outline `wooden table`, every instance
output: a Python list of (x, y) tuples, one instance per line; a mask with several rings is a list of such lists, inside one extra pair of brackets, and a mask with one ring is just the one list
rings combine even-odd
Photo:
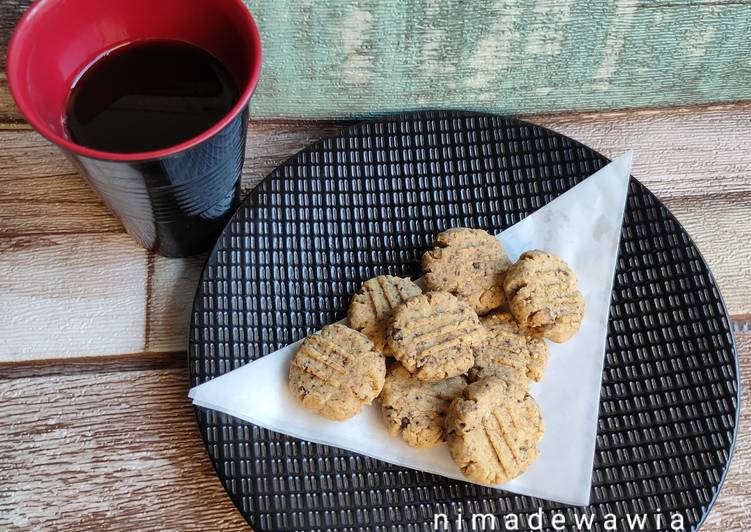
[[(0, 529), (56, 529), (113, 528), (176, 530), (241, 529), (246, 525), (224, 491), (206, 455), (186, 393), (188, 386), (185, 348), (190, 306), (204, 256), (181, 260), (158, 257), (139, 248), (56, 149), (23, 123), (8, 94), (5, 79), (0, 73), (0, 452)], [(664, 201), (693, 237), (716, 276), (732, 318), (741, 363), (743, 402), (751, 396), (751, 103), (661, 109), (531, 116), (526, 119), (573, 137), (610, 157), (632, 147), (636, 154), (633, 173)], [(681, 44), (664, 38), (652, 46), (666, 63), (646, 62), (639, 53), (620, 59), (626, 69), (617, 77), (609, 54), (605, 53), (591, 85), (581, 87), (578, 76), (541, 91), (524, 92), (525, 85), (537, 86), (551, 75), (544, 62), (530, 63), (521, 56), (517, 77), (504, 84), (509, 105), (517, 110), (598, 105), (617, 96), (631, 105), (683, 102), (699, 93), (724, 100), (746, 88), (747, 45), (742, 32), (727, 31), (727, 37), (691, 50), (697, 61), (679, 70), (685, 79), (677, 84), (672, 76), (681, 55), (670, 51)], [(246, 192), (284, 159), (308, 144), (339, 129), (345, 122), (265, 120), (251, 121), (243, 183)], [(727, 480), (704, 529), (716, 531), (751, 530), (751, 413), (743, 408), (735, 454)], [(338, 27), (342, 15), (363, 30), (344, 34), (345, 65), (355, 70), (372, 59), (369, 43), (358, 36), (390, 28), (395, 10), (381, 9), (375, 15), (352, 6), (341, 15), (335, 5), (317, 12), (313, 28)], [(642, 30), (602, 34), (594, 49), (613, 50), (616, 58), (625, 40), (692, 26), (681, 3), (665, 3), (658, 31), (651, 24), (657, 21), (649, 2), (629, 7), (614, 20), (637, 19)], [(346, 91), (342, 98), (359, 109), (384, 110), (399, 98), (380, 89), (365, 94), (360, 86), (312, 87), (320, 110), (332, 92)], [(309, 82), (290, 67), (258, 88), (256, 108), (263, 115), (290, 104), (276, 85)], [(478, 61), (454, 75), (490, 97), (505, 71), (487, 73), (484, 54), (496, 49), (480, 41)], [(436, 26), (453, 18), (427, 12), (420, 15), (431, 23), (417, 24), (423, 66), (437, 65)], [(253, 6), (267, 34), (284, 33), (294, 17), (270, 4)], [(4, 58), (4, 40), (29, 0), (9, 0), (0, 11), (1, 52)], [(423, 107), (434, 101), (433, 78), (414, 88), (410, 69), (404, 70), (398, 92), (411, 88)], [(748, 13), (749, 3), (705, 4), (709, 23), (725, 27), (719, 14)], [(632, 76), (659, 81), (673, 93), (645, 93)], [(607, 13), (577, 15), (596, 32)], [(455, 93), (454, 106), (475, 105), (473, 91)], [(532, 30), (548, 11), (523, 11)], [(567, 18), (552, 13), (560, 35), (567, 31)], [(282, 63), (291, 52), (280, 46), (270, 59)], [(720, 68), (727, 76), (705, 75), (707, 68)], [(311, 69), (319, 56), (301, 57)], [(387, 33), (398, 50), (400, 33)], [(579, 39), (568, 39), (565, 46), (580, 47)], [(516, 35), (497, 27), (504, 39)], [(570, 3), (552, 2), (563, 10)], [(529, 52), (547, 54), (547, 47)], [(379, 61), (387, 70), (393, 62)], [(289, 39), (307, 45), (307, 39)]]
[[(185, 349), (189, 310), (203, 258), (164, 259), (140, 249), (56, 149), (27, 126), (5, 98), (0, 109), (0, 355), (0, 528), (36, 529), (127, 526), (134, 529), (242, 529), (245, 523), (224, 492), (206, 455), (186, 393), (188, 385)], [(751, 150), (751, 103), (719, 106), (634, 111), (532, 116), (526, 119), (562, 132), (612, 157), (631, 147), (636, 153), (633, 173), (664, 201), (692, 235), (716, 276), (732, 318), (741, 361), (743, 400), (751, 400)], [(251, 121), (243, 185), (247, 191), (280, 162), (299, 149), (345, 124), (326, 122)], [(744, 408), (731, 470), (705, 530), (746, 530), (751, 528), (751, 416)]]

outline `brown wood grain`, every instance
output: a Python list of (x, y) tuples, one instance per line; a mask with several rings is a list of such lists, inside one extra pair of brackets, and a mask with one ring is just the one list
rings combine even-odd
[[(185, 399), (184, 349), (190, 306), (203, 259), (166, 259), (141, 251), (57, 150), (22, 123), (0, 124), (0, 305), (0, 414), (6, 436), (0, 447), (0, 529), (119, 528), (184, 530), (214, 528), (242, 529), (244, 523), (223, 492), (204, 454), (192, 413)], [(713, 270), (734, 319), (741, 356), (743, 402), (748, 403), (751, 368), (751, 202), (751, 104), (696, 108), (538, 116), (527, 119), (576, 138), (611, 157), (631, 147), (637, 151), (633, 173), (663, 200), (691, 234)], [(296, 150), (336, 131), (343, 124), (288, 121), (252, 121), (243, 180), (246, 191)], [(751, 530), (751, 416), (743, 410), (736, 454), (724, 490), (704, 530)], [(177, 498), (177, 507), (164, 502)]]
[[(52, 144), (32, 130), (13, 127), (0, 130), (0, 197), (0, 236), (11, 235), (107, 232), (124, 232), (122, 226), (75, 170), (69, 161)], [(243, 188), (247, 192), (284, 160), (306, 146), (337, 131), (342, 125), (328, 122), (261, 122), (251, 122), (248, 138), (243, 176)]]
[(661, 199), (669, 203), (672, 199), (701, 196), (736, 195), (751, 195), (751, 161), (746, 149), (751, 143), (751, 102), (741, 104), (663, 109), (532, 116), (526, 118), (535, 123), (569, 136), (611, 158), (628, 149), (634, 149), (633, 174)]
[[(16, 316), (9, 323), (0, 322), (0, 363), (67, 357), (177, 351), (184, 351), (190, 308), (205, 255), (187, 259), (167, 259), (142, 251), (124, 231), (121, 225), (56, 148), (33, 131), (13, 126), (0, 132), (0, 195), (0, 288), (5, 289), (0, 298)], [(331, 123), (282, 122), (255, 122), (249, 133), (242, 186), (247, 191), (285, 159), (307, 145), (335, 132), (342, 125)], [(106, 299), (97, 300), (104, 290), (112, 290)], [(61, 321), (67, 312), (68, 324)]]
[[(55, 148), (26, 125), (10, 97), (4, 72), (0, 73), (0, 384), (0, 530), (105, 529), (166, 530), (246, 529), (245, 524), (225, 493), (207, 459), (186, 394), (185, 341), (191, 302), (204, 257), (181, 260), (165, 259), (138, 249), (112, 215)], [(735, 456), (723, 489), (703, 531), (751, 531), (751, 414), (746, 407), (751, 399), (751, 149), (751, 103), (681, 108), (530, 116), (530, 121), (564, 133), (611, 157), (629, 148), (636, 151), (633, 173), (663, 200), (694, 238), (716, 277), (734, 321), (742, 371), (742, 408)], [(248, 191), (278, 164), (308, 144), (335, 132), (344, 122), (251, 121), (243, 186)], [(4, 64), (6, 40), (29, 0), (8, 0), (0, 7), (0, 64)]]
[[(0, 130), (0, 210), (0, 283), (15, 295), (10, 307), (25, 318), (15, 323), (12, 333), (0, 341), (0, 362), (88, 355), (119, 355), (124, 353), (177, 352), (184, 350), (189, 310), (202, 264), (202, 257), (183, 260), (165, 259), (141, 252), (122, 231), (122, 227), (65, 159), (51, 144), (34, 132), (15, 126)], [(661, 198), (693, 237), (715, 275), (731, 314), (751, 315), (751, 216), (751, 104), (695, 108), (527, 117), (531, 121), (579, 139), (611, 158), (630, 148), (635, 150), (634, 174)], [(242, 183), (248, 191), (275, 167), (297, 151), (345, 126), (339, 123), (251, 121)], [(107, 285), (113, 279), (111, 271), (89, 264), (82, 252), (96, 245), (98, 257), (111, 263), (145, 264), (144, 268), (125, 268), (119, 281), (139, 288), (118, 302), (118, 311), (100, 311), (98, 302), (80, 296), (93, 287)], [(54, 303), (59, 309), (71, 308), (71, 316), (89, 316), (89, 321), (78, 321), (78, 333), (58, 336), (55, 329), (36, 326), (50, 317), (46, 305)], [(104, 330), (122, 330), (122, 315), (130, 316), (129, 346), (99, 336)], [(39, 287), (40, 295), (26, 289), (18, 293), (17, 285)], [(44, 293), (54, 292), (56, 297), (45, 299)], [(143, 271), (152, 272), (146, 280)]]
[[(243, 521), (224, 493), (205, 453), (186, 394), (188, 386), (185, 367), (165, 370), (101, 372), (0, 380), (0, 417), (3, 421), (3, 437), (0, 442), (0, 529), (44, 530), (114, 528), (161, 530), (242, 529)], [(751, 527), (751, 410), (743, 408), (736, 451), (725, 485), (704, 529), (719, 532), (747, 532)], [(743, 403), (751, 401), (751, 332), (741, 332), (737, 336), (741, 357)]]
[(244, 529), (244, 521), (224, 491), (207, 457), (192, 409), (186, 397), (188, 371), (181, 369), (153, 371), (132, 371), (13, 379), (0, 381), (0, 413), (4, 435), (0, 442), (0, 530), (91, 530), (112, 529), (149, 530), (201, 530)]
[[(4, 67), (0, 73), (0, 122), (13, 124), (18, 123), (22, 123), (23, 120), (19, 111), (12, 98), (7, 82), (7, 78)], [(1, 17), (0, 20), (4, 20)]]

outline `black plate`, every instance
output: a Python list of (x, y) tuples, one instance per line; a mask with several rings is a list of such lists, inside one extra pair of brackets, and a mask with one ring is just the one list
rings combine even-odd
[[(547, 514), (545, 530), (551, 530), (551, 511), (561, 509), (569, 526), (577, 514), (594, 513), (594, 530), (604, 530), (604, 516), (649, 513), (648, 529), (668, 526), (672, 511), (683, 514), (687, 529), (699, 528), (713, 503), (725, 476), (734, 444), (738, 410), (738, 364), (728, 317), (711, 273), (687, 233), (664, 206), (636, 180), (631, 179), (611, 308), (590, 508), (573, 508), (405, 469), (331, 447), (300, 441), (212, 411), (197, 409), (197, 417), (211, 461), (237, 507), (256, 530), (379, 530), (432, 531), (436, 512), (464, 520), (463, 530), (471, 530), (471, 513), (519, 514), (521, 530), (526, 528), (528, 516), (542, 507)], [(189, 350), (191, 385), (199, 384), (282, 347), (344, 316), (350, 295), (367, 279), (380, 273), (419, 276), (419, 257), (430, 245), (435, 234), (452, 225), (467, 225), (499, 233), (604, 166), (609, 160), (573, 140), (537, 126), (503, 117), (449, 112), (428, 112), (390, 117), (358, 125), (303, 150), (269, 175), (246, 199), (220, 237), (206, 265), (194, 304)]]

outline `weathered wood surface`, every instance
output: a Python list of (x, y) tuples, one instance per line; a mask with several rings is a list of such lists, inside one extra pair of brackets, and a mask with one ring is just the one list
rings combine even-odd
[[(244, 529), (244, 521), (226, 496), (206, 456), (188, 400), (184, 352), (189, 310), (203, 257), (171, 261), (140, 250), (57, 150), (25, 125), (10, 98), (4, 72), (0, 74), (0, 414), (3, 432), (0, 448), (0, 530), (38, 530), (119, 528), (173, 530)], [(334, 2), (247, 0), (264, 36), (265, 56), (262, 79), (253, 101), (254, 117), (337, 118), (429, 107), (490, 109), (509, 113), (653, 106), (751, 99), (751, 65), (747, 57), (751, 35), (751, 0), (686, 2), (625, 0), (596, 4), (562, 0), (462, 2), (350, 0)], [(612, 157), (631, 147), (637, 152), (633, 173), (664, 201), (692, 235), (713, 270), (732, 316), (741, 360), (743, 404), (751, 400), (751, 124), (751, 103), (682, 108), (531, 116), (530, 120), (571, 136)], [(246, 191), (296, 150), (339, 129), (343, 122), (252, 121), (243, 180)], [(751, 413), (743, 408), (735, 456), (726, 484), (704, 530), (751, 531)], [(0, 70), (4, 71), (7, 40), (16, 21), (32, 0), (0, 1)]]
[[(5, 438), (0, 443), (0, 529), (122, 528), (179, 530), (228, 528), (241, 529), (245, 525), (223, 491), (206, 457), (185, 394), (187, 387), (184, 352), (188, 314), (203, 257), (181, 260), (164, 259), (139, 249), (57, 150), (22, 123), (13, 121), (0, 126), (0, 408)], [(751, 220), (751, 103), (678, 109), (533, 116), (529, 120), (567, 134), (612, 157), (631, 147), (637, 152), (633, 173), (665, 201), (694, 238), (714, 272), (734, 320), (741, 359), (744, 404), (751, 398)], [(243, 181), (246, 191), (292, 153), (345, 125), (331, 122), (255, 121), (251, 123)], [(704, 530), (745, 532), (751, 528), (751, 416), (743, 410), (736, 454), (727, 482)], [(0, 93), (0, 118), (12, 116)]]
[[(245, 0), (258, 23), (264, 45), (264, 62), (261, 80), (253, 100), (253, 112), (258, 116), (320, 118), (360, 116), (413, 108), (474, 108), (510, 113), (534, 113), (569, 110), (631, 108), (751, 99), (751, 66), (748, 60), (748, 44), (751, 39), (751, 0), (672, 1), (668, 0), (616, 0), (609, 2), (584, 2), (573, 0), (487, 0), (480, 2), (421, 0), (354, 0), (318, 2), (293, 0)], [(0, 5), (0, 65), (4, 71), (5, 44), (19, 15), (32, 0), (4, 0)]]
[(62, 354), (87, 356), (140, 351), (145, 344), (146, 314), (147, 257), (145, 252), (136, 248), (125, 234), (110, 235), (99, 234), (11, 236), (0, 240), (0, 303), (3, 314), (0, 330), (0, 347), (4, 354), (3, 359), (25, 359), (56, 358)]
[[(185, 395), (188, 384), (185, 369), (104, 373), (100, 372), (0, 380), (0, 417), (3, 421), (3, 437), (0, 441), (0, 529), (37, 530), (85, 530), (97, 528), (143, 530), (206, 530), (243, 529), (243, 521), (224, 493), (205, 453), (191, 408)], [(703, 530), (718, 532), (747, 532), (751, 526), (751, 411), (747, 407), (743, 412), (735, 455), (723, 491)], [(737, 335), (743, 362), (742, 373), (751, 378), (751, 331)], [(751, 402), (751, 385), (747, 377), (742, 386), (744, 404)]]
[[(120, 225), (55, 148), (32, 130), (15, 128), (0, 130), (0, 244), (0, 307), (9, 311), (0, 322), (0, 362), (131, 353), (184, 351), (189, 307), (202, 263), (202, 257), (184, 260), (164, 259), (144, 252), (123, 233)], [(740, 324), (751, 318), (751, 216), (751, 104), (696, 109), (541, 116), (530, 120), (574, 137), (612, 157), (631, 147), (636, 153), (633, 173), (666, 202), (693, 237), (712, 268), (730, 310)], [(251, 122), (243, 182), (247, 190), (292, 153), (341, 127), (333, 122)]]
[[(123, 231), (122, 227), (55, 147), (30, 129), (14, 127), (0, 130), (0, 244), (0, 309), (0, 362), (132, 353), (184, 351), (190, 308), (204, 257), (177, 260), (163, 258), (144, 252)], [(246, 190), (255, 185), (278, 164), (298, 150), (342, 127), (331, 123), (262, 122), (252, 124), (248, 140), (248, 157), (242, 181)]]
[(7, 83), (6, 74), (3, 70), (0, 74), (0, 121), (6, 123), (17, 123), (22, 122), (22, 117), (12, 98)]
[(19, 378), (0, 381), (0, 409), (3, 437), (0, 441), (0, 530), (90, 530), (99, 529), (160, 530), (210, 530), (243, 529), (244, 521), (227, 496), (206, 455), (193, 411), (186, 397), (187, 372), (182, 368), (169, 370), (74, 374), (52, 377)]

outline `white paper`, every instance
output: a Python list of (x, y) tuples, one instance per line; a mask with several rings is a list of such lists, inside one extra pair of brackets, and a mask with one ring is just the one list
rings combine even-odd
[[(516, 493), (573, 505), (587, 505), (589, 500), (609, 308), (632, 158), (632, 153), (628, 152), (498, 236), (513, 261), (525, 250), (542, 249), (563, 258), (577, 275), (585, 301), (585, 315), (580, 331), (564, 345), (548, 342), (550, 355), (543, 382), (532, 384), (531, 391), (541, 408), (546, 428), (540, 447), (540, 456), (522, 476), (497, 487)], [(221, 411), (259, 426), (306, 440), (338, 447), (394, 464), (467, 481), (450, 457), (447, 445), (443, 444), (428, 450), (412, 449), (402, 439), (388, 435), (378, 404), (374, 403), (358, 415), (344, 422), (329, 421), (305, 410), (287, 388), (289, 363), (300, 342), (298, 342), (190, 390), (194, 405)]]

